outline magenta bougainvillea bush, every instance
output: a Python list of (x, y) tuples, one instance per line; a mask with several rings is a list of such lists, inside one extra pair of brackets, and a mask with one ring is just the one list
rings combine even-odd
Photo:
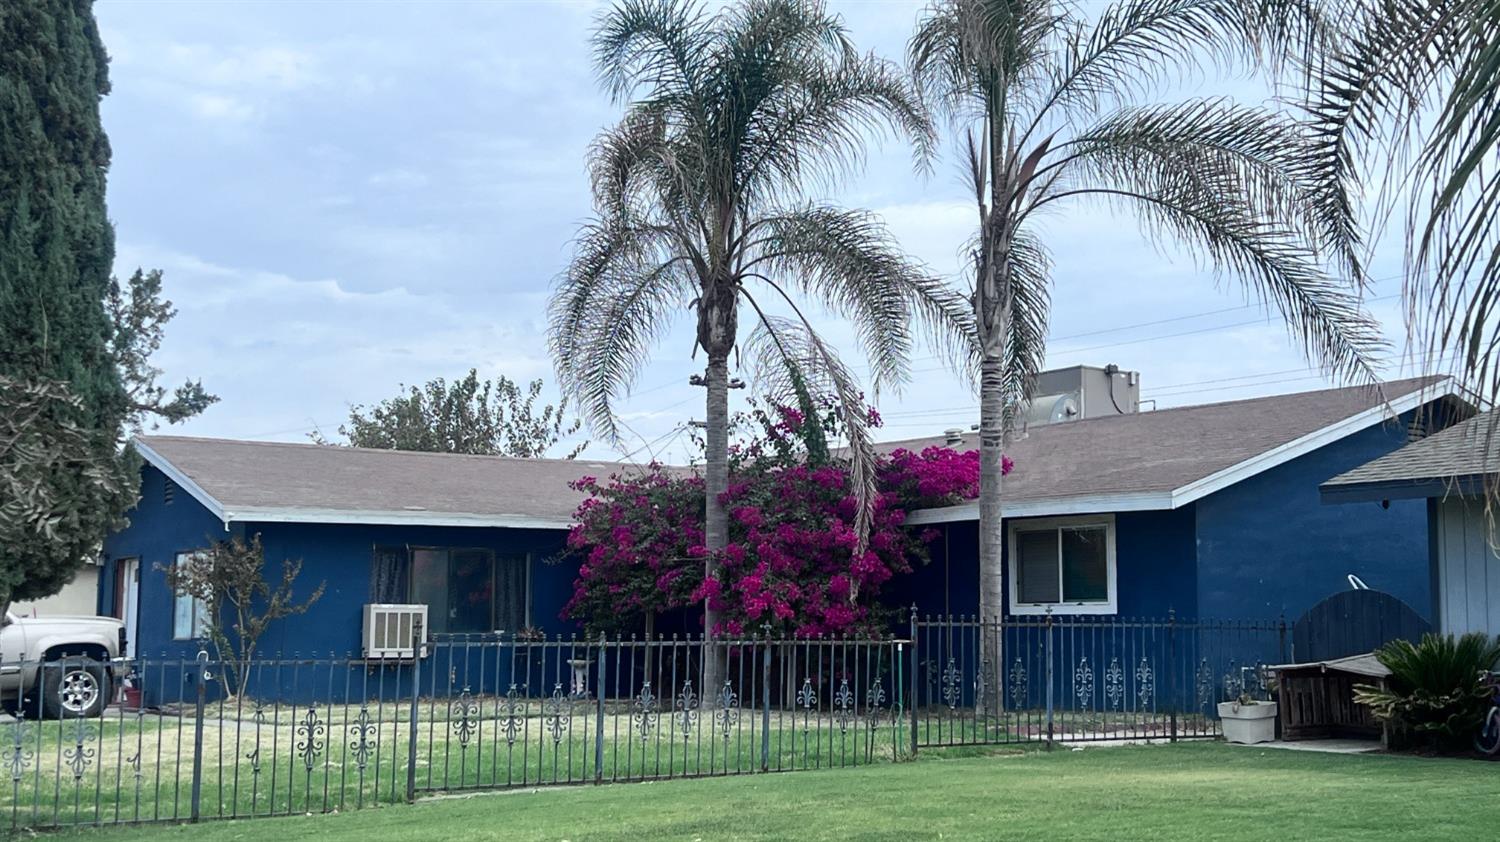
[(730, 542), (720, 555), (720, 574), (705, 580), (706, 549), (703, 538), (703, 482), (697, 475), (656, 465), (611, 477), (605, 482), (585, 477), (574, 486), (587, 493), (568, 541), (569, 550), (582, 558), (573, 596), (563, 615), (595, 630), (638, 626), (643, 617), (708, 601), (723, 613), (718, 635), (771, 633), (809, 637), (881, 631), (889, 620), (879, 600), (880, 588), (893, 577), (927, 561), (927, 544), (936, 534), (905, 526), (907, 510), (960, 503), (978, 496), (979, 454), (934, 446), (917, 453), (900, 449), (881, 460), (869, 534), (862, 543), (856, 529), (858, 500), (843, 462), (816, 446), (829, 434), (829, 422), (813, 413), (780, 408), (772, 412), (753, 411), (740, 421), (754, 423), (759, 434), (731, 449), (731, 483), (722, 500), (730, 514)]

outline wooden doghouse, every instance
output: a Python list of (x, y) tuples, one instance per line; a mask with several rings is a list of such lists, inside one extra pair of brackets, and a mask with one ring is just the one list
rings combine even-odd
[(1379, 739), (1385, 744), (1388, 740), (1387, 731), (1366, 706), (1355, 702), (1353, 687), (1358, 684), (1385, 686), (1391, 673), (1373, 654), (1363, 654), (1328, 660), (1275, 666), (1268, 669), (1276, 674), (1281, 739), (1292, 740), (1338, 738)]

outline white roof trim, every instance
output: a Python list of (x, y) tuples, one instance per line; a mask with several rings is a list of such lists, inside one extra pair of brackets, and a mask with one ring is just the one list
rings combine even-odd
[(136, 437), (132, 442), (135, 448), (149, 464), (158, 469), (179, 487), (185, 490), (227, 526), (230, 521), (221, 503), (209, 494), (191, 478), (176, 467), (169, 461)]
[(1207, 496), (1243, 480), (1304, 455), (1346, 436), (1396, 417), (1434, 400), (1456, 394), (1451, 378), (1446, 378), (1426, 388), (1415, 390), (1381, 405), (1376, 406), (1176, 489), (1172, 493), (1173, 509)]
[[(1176, 509), (1320, 448), (1339, 439), (1443, 397), (1456, 396), (1468, 400), (1455, 386), (1450, 377), (1424, 388), (1415, 390), (1383, 404), (1358, 413), (1212, 474), (1170, 491), (1116, 493), (1002, 502), (1002, 517), (1027, 517), (1129, 511), (1164, 510)], [(914, 510), (906, 518), (907, 525), (923, 525), (978, 520), (979, 507), (976, 501), (947, 507)]]
[(556, 519), (516, 514), (490, 514), (443, 512), (420, 510), (358, 510), (264, 507), (240, 507), (226, 513), (226, 520), (240, 522), (262, 522), (441, 526), (553, 529), (568, 529), (574, 524), (570, 519)]
[[(1100, 514), (1113, 512), (1153, 510), (1173, 508), (1170, 492), (1135, 492), (1015, 501), (1002, 501), (1002, 518), (1086, 514)], [(923, 525), (978, 520), (979, 505), (976, 501), (948, 507), (914, 510), (906, 518), (905, 525)]]

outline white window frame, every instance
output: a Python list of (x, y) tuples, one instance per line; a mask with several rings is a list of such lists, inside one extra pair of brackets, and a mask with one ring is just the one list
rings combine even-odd
[[(203, 639), (210, 619), (207, 603), (200, 598), (173, 592), (172, 639), (176, 641)], [(177, 609), (182, 600), (191, 601), (190, 632), (189, 636), (179, 636), (179, 629), (177, 623)], [(181, 551), (175, 554), (173, 562), (174, 567), (180, 567), (191, 557), (204, 554), (205, 550), (193, 550), (191, 551)]]
[[(1009, 607), (1011, 614), (1021, 616), (1045, 614), (1049, 612), (1055, 615), (1113, 615), (1118, 613), (1116, 534), (1115, 516), (1110, 514), (1029, 519), (1012, 521), (1007, 530), (1007, 563)], [(1017, 532), (1054, 531), (1066, 528), (1105, 527), (1106, 535), (1107, 588), (1108, 599), (1100, 602), (1021, 603), (1019, 599), (1017, 561)], [(1062, 570), (1059, 558), (1059, 594), (1062, 594)]]

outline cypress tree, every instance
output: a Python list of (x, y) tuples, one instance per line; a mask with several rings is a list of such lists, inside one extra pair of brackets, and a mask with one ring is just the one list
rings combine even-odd
[(0, 485), (0, 547), (0, 604), (57, 593), (93, 553), (133, 500), (133, 466), (119, 445), (130, 402), (109, 349), (112, 327), (105, 307), (114, 255), (114, 234), (106, 213), (105, 188), (110, 149), (100, 121), (100, 100), (108, 91), (107, 60), (89, 0), (5, 0), (0, 5), (0, 329), (0, 376), (14, 386), (0, 391), (7, 435), (0, 438), (0, 474), (33, 478), (29, 483)]

